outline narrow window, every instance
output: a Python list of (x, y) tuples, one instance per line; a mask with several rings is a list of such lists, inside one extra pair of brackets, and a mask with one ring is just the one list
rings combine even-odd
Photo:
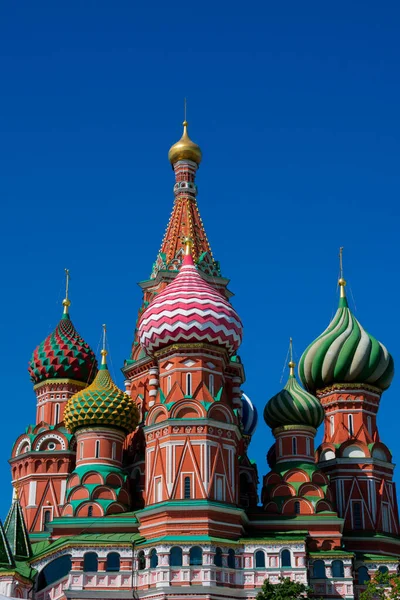
[(222, 477), (218, 476), (217, 478), (216, 476), (216, 500), (221, 501), (225, 500), (224, 499), (224, 482)]
[(326, 576), (325, 564), (323, 560), (315, 560), (313, 564), (313, 577), (319, 579), (324, 579)]
[(306, 453), (309, 457), (311, 453), (311, 448), (310, 439), (308, 438), (306, 438)]
[(348, 416), (348, 426), (349, 434), (352, 436), (354, 433), (353, 420), (353, 416), (354, 415), (350, 414)]
[(282, 438), (279, 438), (278, 451), (278, 455), (281, 456), (282, 456), (283, 452), (282, 442)]
[(44, 421), (44, 406), (42, 406), (41, 409), (41, 415), (40, 420), (43, 421)]
[(203, 561), (203, 552), (201, 547), (197, 546), (190, 548), (189, 556), (189, 560), (190, 566), (201, 566)]
[(60, 409), (60, 405), (57, 403), (55, 406), (55, 410), (54, 425), (57, 425), (59, 422)]
[(51, 520), (51, 513), (52, 513), (51, 509), (45, 509), (43, 513), (43, 530), (47, 529), (46, 528), (47, 522), (48, 524)]
[(191, 396), (192, 394), (192, 377), (191, 373), (187, 373), (186, 376), (186, 394), (187, 396)]
[(170, 374), (167, 378), (167, 393), (168, 395), (171, 390), (172, 384), (172, 379)]
[(332, 577), (337, 578), (343, 578), (344, 576), (344, 566), (342, 561), (340, 560), (334, 560), (332, 563)]
[(368, 415), (367, 418), (367, 428), (370, 435), (372, 435), (372, 419), (370, 415)]
[(95, 458), (99, 458), (100, 454), (100, 441), (98, 440), (96, 440), (95, 445)]
[(290, 567), (291, 565), (291, 558), (290, 551), (286, 549), (282, 551), (281, 556), (281, 566), (284, 567)]
[(294, 504), (294, 514), (299, 515), (300, 513), (300, 501), (295, 501)]
[(209, 376), (209, 391), (212, 397), (213, 395), (214, 397), (214, 376), (215, 375), (211, 374)]
[(88, 508), (87, 515), (89, 518), (93, 517), (93, 506), (89, 506)]
[(390, 532), (390, 526), (389, 513), (388, 504), (386, 503), (382, 503), (382, 528), (384, 532)]
[(255, 554), (255, 567), (258, 568), (265, 568), (265, 554), (262, 550), (258, 550)]
[(84, 444), (82, 441), (80, 444), (80, 458), (83, 459), (84, 451)]
[(116, 458), (116, 444), (114, 441), (112, 444), (112, 460), (115, 460)]
[(362, 508), (362, 506), (361, 502), (355, 501), (357, 502), (352, 502), (352, 507), (353, 525), (353, 529), (359, 530), (363, 529)]
[(156, 568), (158, 565), (158, 557), (156, 549), (153, 548), (150, 553), (150, 568)]
[(145, 569), (146, 567), (146, 563), (144, 551), (140, 551), (138, 555), (138, 570), (140, 571)]
[(170, 555), (170, 566), (177, 567), (178, 567), (182, 566), (183, 562), (182, 548), (175, 546), (171, 548)]
[(365, 566), (361, 566), (357, 571), (357, 579), (358, 585), (365, 585), (370, 581), (370, 577), (368, 571), (368, 570)]
[(236, 565), (235, 564), (235, 552), (233, 549), (229, 549), (228, 552), (227, 562), (228, 568), (235, 569)]
[(162, 501), (162, 481), (161, 477), (160, 477), (155, 480), (155, 502), (157, 503)]
[(120, 569), (120, 556), (117, 552), (112, 552), (107, 555), (106, 566), (106, 571), (109, 572), (118, 572)]
[(222, 567), (222, 549), (219, 547), (217, 547), (216, 550), (214, 557), (214, 565), (218, 567)]
[(98, 570), (98, 557), (96, 553), (94, 552), (87, 552), (84, 556), (84, 560), (83, 571), (86, 572), (97, 572)]
[(295, 455), (297, 454), (297, 440), (294, 436), (294, 438), (292, 438), (292, 454)]
[(187, 475), (184, 479), (184, 499), (190, 499), (191, 497), (191, 478), (188, 476)]
[(333, 415), (331, 416), (330, 417), (330, 433), (332, 437), (334, 434), (334, 427), (335, 419)]

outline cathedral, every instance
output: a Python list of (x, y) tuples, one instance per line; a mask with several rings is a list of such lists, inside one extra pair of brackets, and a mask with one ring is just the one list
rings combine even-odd
[[(174, 201), (171, 215), (149, 278), (139, 283), (143, 291), (131, 351), (122, 368), (125, 390), (118, 389), (108, 370), (105, 326), (101, 355), (97, 357), (71, 321), (68, 275), (61, 317), (53, 332), (35, 348), (28, 367), (36, 400), (36, 419), (17, 437), (9, 458), (14, 495), (6, 520), (0, 524), (0, 595), (38, 600), (130, 599), (173, 600), (254, 600), (266, 578), (277, 584), (282, 576), (310, 586), (316, 598), (356, 600), (377, 572), (397, 573), (400, 554), (399, 521), (391, 452), (379, 435), (377, 415), (382, 394), (390, 386), (394, 373), (393, 359), (383, 344), (370, 335), (353, 315), (346, 298), (346, 282), (341, 271), (339, 282), (340, 296), (337, 311), (327, 328), (304, 350), (297, 368), (290, 355), (286, 384), (265, 404), (264, 423), (258, 423), (257, 409), (242, 389), (245, 368), (239, 356), (243, 327), (218, 261), (214, 258), (198, 208), (196, 174), (202, 158), (201, 148), (190, 139), (186, 120), (181, 139), (170, 148), (168, 157), (174, 172)], [(256, 427), (271, 428), (275, 441), (267, 455), (268, 466), (260, 481), (257, 466), (248, 458), (247, 449)], [(314, 448), (317, 428), (323, 427), (323, 443)]]

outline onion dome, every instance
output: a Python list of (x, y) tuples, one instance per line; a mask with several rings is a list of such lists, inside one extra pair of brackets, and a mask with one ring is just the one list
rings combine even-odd
[(191, 253), (191, 241), (186, 239), (186, 253), (180, 271), (174, 280), (161, 292), (155, 297), (143, 313), (138, 324), (138, 328), (140, 343), (147, 353), (151, 354), (174, 343), (205, 343), (219, 346), (225, 348), (230, 355), (236, 352), (242, 340), (242, 324), (236, 312), (230, 303), (215, 289), (202, 278), (194, 265)]
[(138, 410), (129, 396), (119, 389), (112, 380), (106, 362), (107, 351), (102, 349), (102, 363), (92, 384), (86, 388), (73, 395), (68, 401), (64, 413), (64, 424), (71, 433), (82, 427), (94, 427), (99, 426), (120, 429), (128, 433), (136, 428), (138, 421)]
[(64, 313), (56, 328), (34, 351), (28, 367), (31, 380), (35, 385), (50, 379), (69, 379), (89, 384), (93, 379), (97, 370), (97, 361), (95, 355), (90, 347), (78, 333), (70, 319), (68, 310), (71, 303), (68, 297), (63, 301)]
[(303, 389), (296, 380), (294, 372), (295, 362), (289, 361), (290, 373), (288, 381), (281, 392), (272, 397), (266, 405), (264, 411), (264, 418), (268, 426), (274, 429), (281, 426), (290, 425), (299, 425), (310, 426), (317, 429), (324, 419), (324, 411), (318, 399)]
[(341, 294), (338, 310), (328, 327), (316, 340), (311, 343), (302, 355), (299, 366), (299, 373), (301, 380), (307, 389), (313, 392), (335, 384), (368, 384), (377, 388), (382, 391), (389, 387), (394, 374), (394, 362), (386, 347), (365, 331), (349, 309), (345, 293), (345, 281), (341, 276), (339, 283)]
[(242, 408), (242, 417), (243, 431), (244, 435), (249, 436), (253, 435), (257, 426), (258, 420), (258, 413), (256, 408), (247, 395), (243, 393), (241, 398)]
[(183, 123), (183, 134), (180, 140), (171, 147), (168, 154), (168, 158), (172, 165), (181, 160), (189, 160), (195, 162), (198, 166), (202, 159), (202, 153), (200, 147), (190, 139), (187, 131), (188, 123), (186, 120)]

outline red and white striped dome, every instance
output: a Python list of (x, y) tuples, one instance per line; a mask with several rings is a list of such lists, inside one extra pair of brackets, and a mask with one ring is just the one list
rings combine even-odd
[(230, 354), (234, 354), (240, 345), (242, 338), (242, 323), (236, 312), (228, 301), (216, 290), (206, 282), (202, 278), (194, 265), (191, 254), (187, 254), (184, 259), (180, 271), (173, 282), (154, 298), (142, 315), (138, 326), (140, 343), (149, 355), (171, 344), (180, 343), (201, 342), (221, 346), (227, 349)]

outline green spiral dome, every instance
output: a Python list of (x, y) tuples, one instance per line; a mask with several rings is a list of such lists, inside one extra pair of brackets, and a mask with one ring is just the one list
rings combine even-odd
[(264, 411), (264, 418), (268, 426), (274, 429), (281, 426), (288, 425), (303, 425), (318, 428), (324, 418), (324, 411), (318, 399), (303, 389), (296, 380), (294, 373), (294, 367), (292, 367), (288, 381), (282, 391), (272, 397), (266, 405)]
[(365, 331), (350, 310), (343, 290), (338, 309), (332, 321), (328, 327), (316, 340), (311, 343), (302, 355), (299, 365), (299, 375), (302, 382), (309, 391), (313, 392), (335, 384), (368, 384), (377, 388), (382, 391), (389, 387), (394, 375), (394, 364), (393, 359), (385, 347), (372, 336)]
[(128, 433), (136, 428), (139, 418), (138, 409), (129, 396), (119, 389), (112, 380), (106, 364), (102, 364), (92, 384), (74, 395), (67, 402), (64, 414), (64, 421), (67, 428), (73, 434), (78, 428), (99, 426), (116, 428)]

